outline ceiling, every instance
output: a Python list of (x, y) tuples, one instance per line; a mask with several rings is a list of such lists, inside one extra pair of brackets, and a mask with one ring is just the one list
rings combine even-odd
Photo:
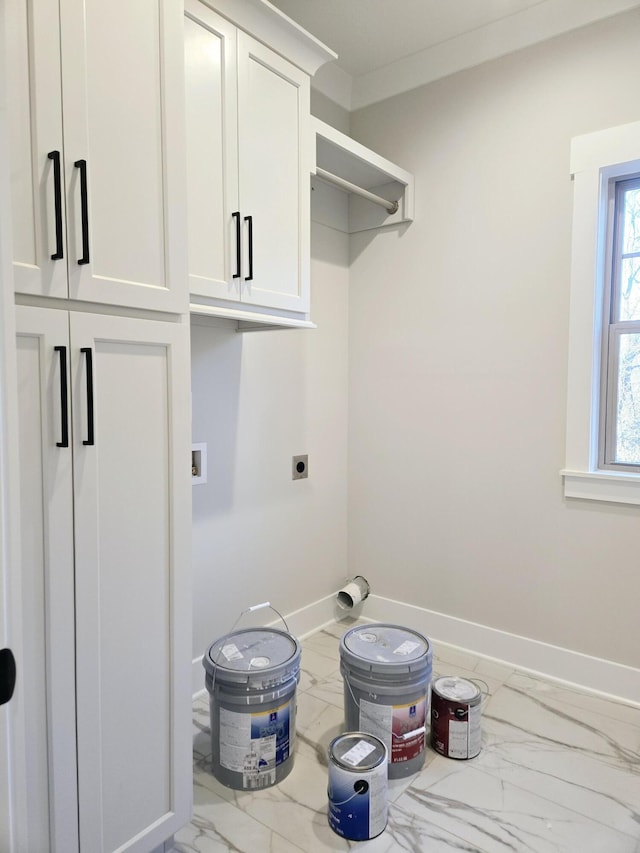
[(350, 111), (449, 74), (640, 5), (640, 0), (269, 0), (272, 4), (338, 53), (338, 60), (320, 69), (314, 83), (318, 89)]

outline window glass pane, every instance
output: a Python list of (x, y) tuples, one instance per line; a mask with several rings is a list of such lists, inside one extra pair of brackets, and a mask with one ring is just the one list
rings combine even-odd
[(624, 192), (623, 240), (622, 249), (623, 254), (640, 251), (640, 187), (629, 189)]
[(632, 320), (640, 320), (640, 257), (636, 258), (627, 258), (622, 261), (620, 267), (620, 274), (619, 317), (619, 321)]
[(617, 398), (617, 421), (615, 462), (623, 464), (640, 464), (640, 333), (622, 334), (619, 339)]

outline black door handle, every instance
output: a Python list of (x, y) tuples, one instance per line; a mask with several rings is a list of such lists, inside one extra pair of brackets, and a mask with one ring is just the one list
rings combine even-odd
[(60, 393), (61, 415), (61, 440), (56, 443), (57, 447), (65, 448), (69, 446), (68, 415), (67, 365), (67, 350), (66, 346), (55, 346), (54, 350), (60, 353)]
[(90, 260), (89, 247), (88, 214), (87, 168), (87, 164), (85, 159), (81, 159), (74, 162), (74, 166), (80, 170), (81, 211), (82, 231), (82, 257), (76, 262), (80, 265), (88, 264)]
[(232, 218), (236, 219), (236, 271), (233, 275), (233, 278), (239, 278), (241, 274), (241, 236), (240, 213), (241, 212), (237, 211), (232, 213)]
[(50, 256), (52, 260), (63, 259), (63, 236), (62, 213), (62, 199), (61, 170), (60, 151), (55, 150), (48, 153), (48, 158), (53, 161), (54, 173), (55, 223), (56, 241), (56, 252)]
[(14, 655), (10, 649), (6, 648), (0, 650), (0, 706), (10, 701), (13, 695), (16, 681), (16, 665)]
[(94, 403), (93, 380), (93, 375), (92, 352), (91, 348), (81, 348), (81, 352), (86, 356), (86, 383), (87, 405), (87, 439), (82, 441), (84, 446), (91, 446), (95, 444), (94, 437)]
[(253, 231), (252, 216), (247, 216), (243, 218), (248, 224), (248, 242), (249, 246), (248, 250), (249, 268), (249, 274), (245, 277), (245, 281), (249, 281), (253, 280)]

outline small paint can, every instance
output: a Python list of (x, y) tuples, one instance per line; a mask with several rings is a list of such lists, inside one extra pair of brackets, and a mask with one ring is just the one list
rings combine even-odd
[(458, 759), (469, 759), (478, 755), (481, 749), (481, 707), (482, 693), (479, 687), (472, 681), (455, 676), (442, 676), (434, 680), (431, 686), (431, 744), (435, 750), (446, 757)]
[(387, 795), (387, 748), (379, 738), (364, 732), (347, 732), (333, 739), (329, 747), (328, 822), (333, 831), (347, 840), (360, 841), (372, 839), (383, 832), (387, 823), (388, 808)]

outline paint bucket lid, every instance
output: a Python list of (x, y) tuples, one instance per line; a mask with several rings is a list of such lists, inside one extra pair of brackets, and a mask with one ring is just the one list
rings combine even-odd
[(432, 689), (435, 693), (443, 698), (453, 701), (458, 701), (466, 703), (472, 703), (481, 699), (481, 690), (473, 681), (456, 676), (441, 676), (434, 680), (432, 685)]
[(343, 635), (340, 645), (340, 654), (343, 661), (357, 669), (381, 673), (410, 673), (431, 668), (432, 653), (428, 639), (414, 630), (391, 624), (373, 623), (354, 627)]
[(345, 770), (354, 771), (366, 771), (371, 770), (387, 762), (387, 750), (385, 744), (378, 738), (370, 734), (362, 732), (349, 732), (340, 735), (333, 739), (329, 746), (329, 759)]
[(266, 628), (240, 630), (228, 634), (212, 643), (203, 659), (203, 664), (207, 672), (208, 683), (215, 675), (215, 683), (239, 685), (262, 689), (268, 684), (274, 686), (297, 677), (299, 670), (301, 651), (298, 641), (291, 635), (281, 630)]

